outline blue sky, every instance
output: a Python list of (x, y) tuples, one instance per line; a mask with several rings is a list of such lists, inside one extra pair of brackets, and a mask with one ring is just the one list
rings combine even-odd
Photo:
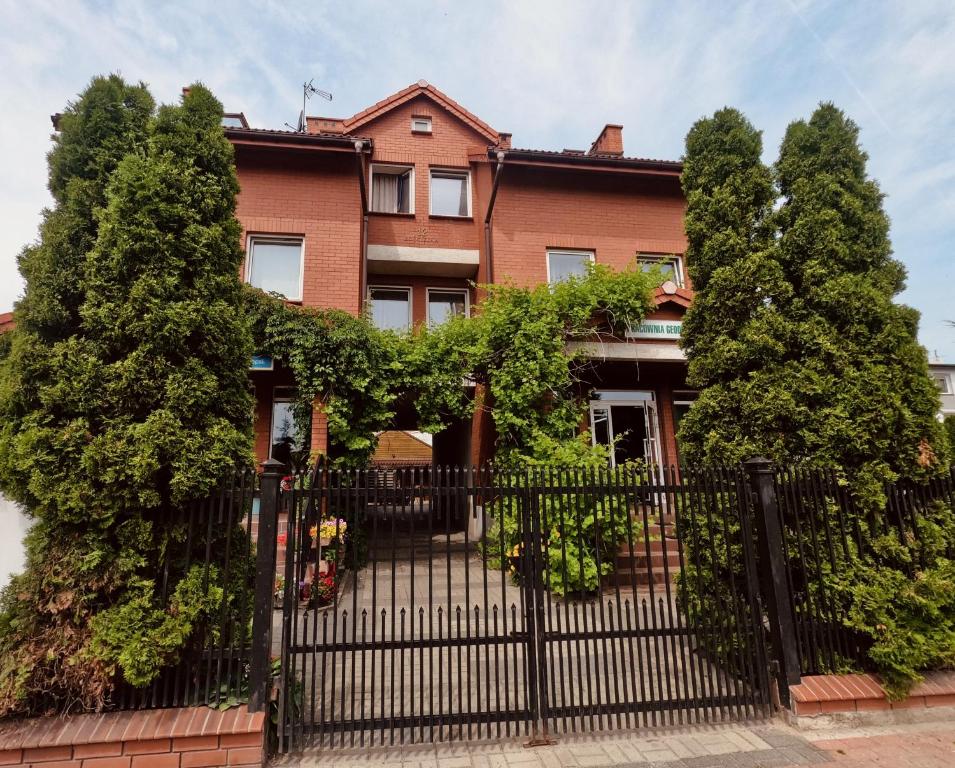
[(35, 238), (39, 210), (47, 204), (45, 154), (49, 147), (50, 118), (96, 74), (114, 71), (149, 84), (158, 100), (173, 101), (185, 83), (201, 79), (233, 110), (243, 110), (256, 127), (278, 127), (296, 120), (303, 79), (335, 94), (333, 103), (314, 102), (309, 112), (344, 117), (423, 77), (500, 130), (513, 132), (515, 146), (553, 149), (586, 148), (606, 122), (623, 123), (627, 155), (679, 159), (687, 130), (696, 118), (729, 104), (742, 109), (764, 133), (767, 161), (773, 160), (788, 121), (809, 115), (819, 100), (833, 100), (860, 124), (872, 172), (886, 193), (896, 254), (909, 268), (908, 287), (901, 299), (922, 311), (921, 340), (930, 351), (955, 362), (955, 330), (943, 322), (955, 318), (955, 2), (926, 0), (697, 2), (382, 2), (73, 2), (0, 0), (0, 103), (4, 104), (0, 135), (4, 184), (0, 185), (0, 311), (10, 308), (22, 289), (14, 258), (23, 244)]

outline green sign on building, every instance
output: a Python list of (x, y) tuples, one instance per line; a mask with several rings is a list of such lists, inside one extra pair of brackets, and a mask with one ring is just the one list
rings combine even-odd
[(628, 336), (632, 338), (655, 339), (668, 339), (676, 341), (680, 338), (682, 327), (682, 321), (678, 320), (645, 320), (639, 324), (636, 328), (631, 328)]

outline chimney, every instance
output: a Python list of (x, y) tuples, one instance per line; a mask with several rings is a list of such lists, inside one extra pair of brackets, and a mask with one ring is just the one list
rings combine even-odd
[(510, 133), (503, 132), (499, 134), (498, 148), (503, 149), (511, 149), (511, 144), (512, 134)]
[(306, 116), (307, 133), (312, 134), (330, 133), (333, 134), (343, 134), (344, 130), (343, 119), (312, 116)]
[(593, 143), (588, 153), (590, 155), (604, 155), (623, 156), (622, 125), (614, 124), (607, 124)]

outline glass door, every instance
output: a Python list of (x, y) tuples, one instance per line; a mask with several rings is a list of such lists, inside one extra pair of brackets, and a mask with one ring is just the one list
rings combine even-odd
[(627, 461), (640, 460), (654, 467), (659, 467), (662, 462), (659, 450), (659, 431), (655, 400), (652, 392), (642, 391), (615, 390), (595, 392), (595, 398), (590, 405), (592, 443), (613, 446), (609, 462), (612, 467)]

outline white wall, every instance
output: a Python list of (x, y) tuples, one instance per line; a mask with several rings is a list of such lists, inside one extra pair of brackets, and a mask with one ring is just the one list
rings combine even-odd
[(22, 570), (24, 560), (23, 539), (29, 527), (29, 519), (21, 513), (17, 505), (13, 502), (0, 495), (0, 587), (5, 586), (9, 580), (10, 574)]

